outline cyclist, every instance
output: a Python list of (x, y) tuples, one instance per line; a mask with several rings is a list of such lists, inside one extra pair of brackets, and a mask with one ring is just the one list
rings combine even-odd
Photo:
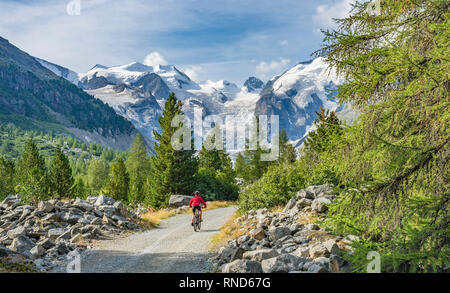
[(195, 191), (194, 196), (190, 201), (189, 203), (189, 207), (193, 209), (192, 210), (193, 212), (191, 225), (193, 226), (194, 218), (195, 213), (198, 208), (200, 215), (200, 221), (202, 222), (202, 206), (203, 204), (205, 209), (207, 206), (205, 202), (201, 196), (199, 195), (199, 191)]

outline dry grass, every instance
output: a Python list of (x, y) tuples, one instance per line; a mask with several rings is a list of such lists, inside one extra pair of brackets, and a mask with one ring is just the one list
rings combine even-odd
[(253, 222), (245, 221), (245, 222), (240, 220), (240, 216), (236, 211), (226, 223), (222, 226), (217, 234), (213, 235), (211, 240), (209, 244), (209, 248), (211, 252), (215, 252), (221, 247), (225, 245), (229, 241), (240, 237), (244, 235), (249, 233), (250, 231), (256, 227), (256, 220), (252, 221)]

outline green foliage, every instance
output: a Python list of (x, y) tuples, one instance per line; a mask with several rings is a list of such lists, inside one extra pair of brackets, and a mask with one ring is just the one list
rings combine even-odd
[(150, 160), (148, 156), (148, 151), (145, 143), (143, 138), (141, 134), (137, 134), (129, 151), (128, 152), (128, 156), (125, 164), (126, 164), (130, 179), (130, 197), (129, 201), (133, 203), (143, 202), (145, 198), (145, 193), (144, 186), (148, 175), (150, 171)]
[(6, 159), (1, 156), (0, 157), (0, 199), (2, 199), (11, 194), (14, 192), (14, 179), (15, 167), (14, 162)]
[(56, 146), (55, 153), (50, 171), (50, 177), (51, 183), (52, 193), (54, 197), (60, 199), (65, 198), (69, 198), (72, 196), (71, 192), (71, 188), (74, 183), (74, 180), (72, 176), (72, 170), (69, 164), (69, 160), (62, 151), (60, 146)]
[(262, 208), (269, 208), (286, 204), (289, 199), (293, 197), (297, 191), (305, 187), (306, 179), (307, 174), (299, 172), (300, 164), (301, 163), (297, 162), (292, 164), (288, 164), (272, 165), (264, 175), (258, 180), (241, 191), (239, 198), (239, 208), (244, 211)]
[(206, 200), (236, 200), (238, 196), (238, 188), (235, 181), (236, 174), (233, 169), (231, 159), (225, 151), (214, 148), (211, 150), (206, 149), (205, 145), (203, 145), (202, 149), (199, 153), (198, 159), (200, 168), (196, 177), (197, 184), (196, 189), (204, 196)]
[(338, 21), (338, 30), (325, 32), (325, 47), (320, 51), (328, 61), (348, 81), (338, 88), (337, 98), (342, 102), (350, 102), (362, 112), (357, 125), (348, 130), (335, 150), (334, 160), (328, 155), (329, 162), (339, 176), (343, 189), (348, 190), (343, 199), (331, 207), (328, 222), (336, 232), (360, 234), (366, 240), (356, 247), (354, 264), (362, 269), (366, 262), (362, 256), (374, 244), (383, 259), (383, 271), (402, 271), (425, 272), (442, 269), (448, 265), (449, 205), (450, 200), (448, 179), (449, 161), (449, 82), (448, 78), (449, 64), (449, 1), (432, 0), (404, 1), (385, 0), (381, 2), (381, 15), (375, 16), (367, 14), (367, 4), (356, 4), (350, 16)]
[(15, 177), (16, 184), (15, 191), (22, 195), (23, 201), (31, 203), (35, 203), (40, 200), (49, 198), (50, 192), (50, 187), (51, 187), (49, 178), (45, 164), (44, 158), (40, 155), (36, 145), (30, 139), (24, 152), (18, 160)]
[(84, 181), (81, 177), (77, 177), (72, 187), (71, 186), (71, 191), (70, 191), (73, 197), (76, 198), (85, 199), (88, 195), (88, 189)]
[(123, 202), (128, 202), (129, 185), (130, 179), (124, 162), (122, 159), (118, 159), (117, 162), (112, 164), (110, 173), (106, 184), (104, 188), (104, 192), (106, 195)]
[(109, 165), (105, 160), (101, 159), (95, 159), (90, 162), (88, 167), (87, 174), (87, 182), (91, 195), (98, 195), (105, 183), (108, 178), (109, 172)]
[[(182, 105), (172, 93), (166, 102), (163, 114), (158, 120), (162, 130), (161, 134), (155, 131), (154, 134), (156, 140), (155, 147), (156, 155), (151, 158), (151, 168), (150, 175), (147, 179), (146, 189), (148, 193), (147, 199), (150, 205), (155, 208), (163, 207), (167, 205), (171, 194), (190, 194), (195, 187), (195, 178), (198, 168), (198, 164), (197, 160), (194, 156), (195, 152), (191, 146), (191, 150), (175, 150), (172, 146), (171, 140), (176, 131), (182, 128), (183, 123), (179, 123), (178, 127), (172, 127), (172, 121), (176, 116), (181, 114), (181, 109)], [(188, 142), (193, 146), (193, 140), (191, 135)]]

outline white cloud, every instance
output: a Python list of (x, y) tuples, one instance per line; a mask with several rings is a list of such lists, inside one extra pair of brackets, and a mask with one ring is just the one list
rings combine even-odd
[(321, 5), (317, 6), (316, 10), (316, 14), (313, 15), (313, 21), (316, 27), (314, 31), (318, 31), (321, 29), (332, 28), (336, 27), (333, 19), (337, 19), (344, 18), (349, 15), (352, 7), (351, 4), (355, 2), (354, 0), (342, 0), (330, 5)]
[(203, 72), (203, 67), (198, 65), (193, 65), (183, 69), (183, 72), (188, 76), (194, 81), (196, 82), (200, 82), (200, 73)]
[(280, 61), (262, 62), (259, 63), (256, 68), (256, 74), (260, 77), (264, 79), (270, 78), (275, 75), (282, 73), (282, 71), (286, 69), (287, 65), (289, 64), (291, 60), (289, 59), (281, 59)]
[(280, 45), (283, 46), (288, 46), (289, 44), (287, 40), (284, 40), (280, 42)]
[(152, 66), (163, 65), (167, 65), (168, 63), (165, 59), (160, 53), (155, 51), (151, 53), (146, 56), (143, 62), (145, 65)]

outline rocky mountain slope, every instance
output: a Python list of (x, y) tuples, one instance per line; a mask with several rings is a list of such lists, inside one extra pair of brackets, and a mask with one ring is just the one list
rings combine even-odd
[[(59, 131), (74, 135), (81, 141), (89, 142), (94, 141), (105, 146), (121, 149), (127, 149), (137, 132), (130, 122), (118, 115), (113, 109), (66, 80), (66, 78), (74, 80), (75, 76), (73, 72), (66, 71), (62, 68), (43, 61), (38, 62), (37, 60), (0, 37), (0, 121), (7, 123), (14, 122), (31, 125), (32, 124), (41, 125), (43, 129), (48, 129), (51, 124)], [(58, 76), (42, 65), (43, 63), (61, 74), (64, 78)]]

